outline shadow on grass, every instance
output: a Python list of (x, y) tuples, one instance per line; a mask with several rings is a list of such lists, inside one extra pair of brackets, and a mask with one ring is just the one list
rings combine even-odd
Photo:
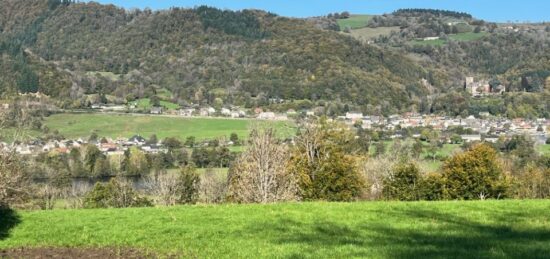
[(0, 208), (0, 240), (3, 240), (9, 237), (10, 230), (20, 223), (21, 221), (19, 215), (13, 210), (4, 208)]
[[(308, 222), (300, 222), (282, 217), (262, 225), (253, 227), (257, 233), (265, 233), (271, 242), (280, 245), (299, 245), (301, 252), (289, 256), (295, 258), (325, 256), (330, 257), (378, 257), (401, 258), (547, 258), (550, 254), (550, 230), (547, 223), (550, 217), (543, 211), (530, 211), (536, 215), (529, 215), (530, 212), (522, 212), (486, 209), (482, 214), (485, 220), (471, 215), (467, 217), (453, 213), (427, 208), (410, 207), (408, 208), (394, 208), (376, 211), (382, 218), (370, 221), (359, 219), (341, 223), (337, 218)], [(540, 221), (533, 225), (528, 221)], [(470, 209), (481, 210), (477, 207)]]

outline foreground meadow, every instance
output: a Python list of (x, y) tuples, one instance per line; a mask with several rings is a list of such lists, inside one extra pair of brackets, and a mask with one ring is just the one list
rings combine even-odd
[(167, 208), (152, 208), (34, 211), (21, 211), (14, 215), (4, 215), (0, 225), (0, 249), (28, 246), (37, 247), (76, 247), (80, 248), (109, 247), (134, 248), (162, 254), (175, 253), (183, 257), (214, 258), (271, 258), (275, 257), (292, 258), (338, 258), (359, 257), (382, 258), (544, 258), (550, 254), (550, 201), (509, 201), (446, 202), (413, 202), (309, 203), (258, 205), (202, 205)]

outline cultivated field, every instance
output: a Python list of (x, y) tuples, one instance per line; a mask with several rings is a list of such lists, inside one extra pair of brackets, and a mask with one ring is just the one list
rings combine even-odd
[(82, 247), (136, 248), (161, 254), (174, 253), (182, 257), (205, 258), (349, 258), (353, 257), (386, 258), (546, 258), (550, 253), (550, 201), (510, 201), (468, 201), (430, 202), (300, 203), (301, 204), (186, 206), (167, 208), (31, 211), (22, 211), (15, 215), (5, 215), (0, 223), (0, 249), (19, 247)]
[(210, 139), (222, 137), (228, 137), (233, 132), (237, 133), (241, 138), (247, 137), (251, 126), (255, 124), (273, 126), (283, 135), (291, 134), (295, 131), (289, 126), (290, 122), (271, 122), (248, 119), (199, 118), (187, 118), (160, 116), (138, 115), (93, 114), (57, 114), (46, 118), (44, 123), (50, 130), (57, 130), (64, 136), (68, 138), (88, 137), (95, 131), (99, 136), (114, 137), (130, 137), (136, 134), (147, 137), (155, 133), (159, 138), (172, 137), (176, 137), (183, 139), (189, 136), (194, 136), (198, 139)]

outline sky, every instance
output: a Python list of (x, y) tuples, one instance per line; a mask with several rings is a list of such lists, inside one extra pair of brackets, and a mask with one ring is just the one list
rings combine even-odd
[(105, 4), (109, 3), (128, 8), (150, 8), (154, 10), (165, 9), (172, 7), (192, 7), (206, 5), (224, 9), (238, 10), (245, 9), (259, 9), (269, 11), (283, 16), (296, 17), (307, 17), (325, 15), (329, 13), (347, 11), (353, 14), (379, 14), (388, 13), (401, 8), (422, 8), (443, 9), (471, 13), (474, 17), (495, 22), (523, 22), (527, 21), (534, 22), (550, 21), (550, 0), (94, 0)]

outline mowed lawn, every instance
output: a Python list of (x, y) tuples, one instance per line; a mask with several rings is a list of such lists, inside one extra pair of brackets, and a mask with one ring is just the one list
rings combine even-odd
[(189, 118), (141, 115), (140, 116), (132, 115), (96, 114), (56, 114), (45, 119), (45, 125), (51, 130), (57, 130), (65, 137), (70, 138), (89, 137), (94, 131), (100, 136), (116, 138), (117, 137), (129, 137), (138, 134), (146, 138), (155, 133), (158, 138), (173, 137), (184, 139), (190, 136), (194, 136), (198, 139), (212, 139), (222, 137), (229, 137), (232, 132), (237, 133), (242, 139), (248, 136), (250, 128), (256, 124), (263, 126), (273, 127), (277, 129), (279, 133), (285, 136), (294, 132), (289, 122), (272, 122), (247, 119), (200, 118)]
[(550, 254), (550, 201), (510, 201), (446, 202), (414, 202), (308, 203), (264, 205), (241, 205), (185, 206), (169, 208), (106, 209), (92, 210), (21, 211), (12, 220), (21, 221), (0, 237), (0, 249), (22, 247), (134, 247), (147, 251), (161, 253), (176, 253), (182, 257), (203, 258), (463, 258), (547, 258)]

